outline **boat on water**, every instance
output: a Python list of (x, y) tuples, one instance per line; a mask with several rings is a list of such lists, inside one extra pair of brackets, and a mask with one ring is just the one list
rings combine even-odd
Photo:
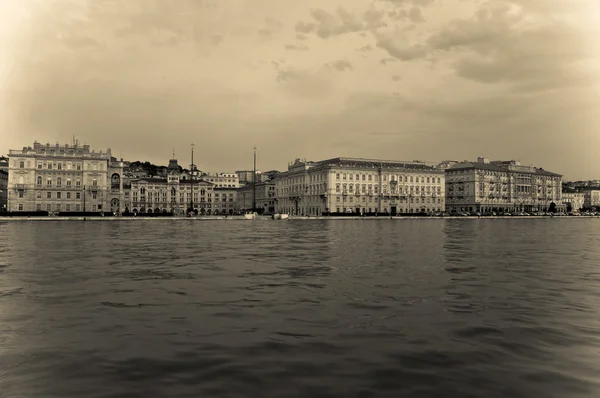
[(257, 215), (257, 213), (255, 212), (248, 212), (244, 214), (244, 219), (255, 219)]
[(288, 214), (284, 214), (276, 213), (277, 214), (273, 214), (272, 218), (274, 219), (272, 220), (284, 220), (289, 218), (289, 216)]

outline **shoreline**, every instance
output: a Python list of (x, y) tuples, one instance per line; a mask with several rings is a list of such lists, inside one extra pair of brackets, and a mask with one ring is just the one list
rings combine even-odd
[(138, 220), (175, 221), (214, 221), (218, 220), (227, 221), (278, 221), (311, 220), (391, 220), (415, 219), (426, 220), (461, 219), (544, 219), (561, 219), (600, 218), (600, 216), (593, 216), (589, 215), (579, 216), (539, 216), (450, 216), (438, 217), (416, 216), (386, 216), (372, 217), (342, 216), (331, 217), (329, 216), (290, 216), (285, 220), (275, 220), (270, 216), (258, 216), (253, 219), (247, 219), (243, 216), (208, 216), (186, 217), (125, 217), (95, 216), (59, 217), (55, 216), (35, 217), (0, 217), (0, 222), (5, 221), (121, 221), (125, 222)]

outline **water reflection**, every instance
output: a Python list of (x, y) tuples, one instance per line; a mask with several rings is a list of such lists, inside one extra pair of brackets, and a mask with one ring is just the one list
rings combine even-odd
[(596, 220), (426, 220), (166, 222), (162, 221), (5, 223), (0, 230), (0, 360), (3, 364), (2, 392), (10, 396), (42, 396), (46, 397), (169, 396), (392, 396), (581, 397), (598, 395), (600, 364), (596, 348), (600, 343), (600, 270), (600, 248)]

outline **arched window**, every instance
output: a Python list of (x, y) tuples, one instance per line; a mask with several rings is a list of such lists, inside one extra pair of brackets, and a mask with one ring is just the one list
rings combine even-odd
[(57, 185), (60, 185), (58, 186), (62, 185), (62, 179), (63, 178), (59, 177), (57, 179)]
[(47, 179), (47, 184), (48, 186), (52, 185), (52, 180), (49, 176)]
[(76, 186), (81, 186), (81, 180), (78, 178), (76, 181)]
[(42, 185), (42, 178), (43, 177), (39, 176), (37, 178), (37, 185)]
[(92, 186), (97, 186), (97, 179), (93, 179), (92, 184)]
[(67, 178), (66, 183), (67, 186), (71, 186), (71, 179), (69, 178)]

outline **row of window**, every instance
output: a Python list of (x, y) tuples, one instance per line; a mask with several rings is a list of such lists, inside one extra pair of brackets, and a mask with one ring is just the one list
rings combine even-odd
[[(79, 212), (82, 208), (82, 204), (65, 204), (57, 203), (53, 204), (49, 203), (44, 206), (41, 204), (36, 204), (36, 211), (40, 211), (44, 210), (50, 212), (54, 211), (57, 212), (65, 211), (68, 212), (72, 211)], [(93, 204), (85, 207), (87, 211), (102, 211), (102, 204)], [(24, 211), (24, 203), (19, 203), (17, 207), (19, 211)]]
[[(54, 181), (52, 177), (47, 177), (46, 180), (46, 185), (51, 186), (52, 186)], [(63, 178), (61, 177), (57, 177), (56, 180), (56, 185), (60, 187), (63, 183)], [(39, 186), (43, 185), (43, 178), (39, 175), (36, 180), (37, 185)], [(66, 186), (72, 186), (72, 182), (71, 178), (66, 178), (64, 182)], [(81, 179), (77, 178), (75, 181), (75, 186), (81, 186)], [(93, 178), (91, 186), (98, 186), (98, 180)]]
[[(82, 163), (62, 162), (37, 162), (37, 169), (58, 170), (74, 170), (81, 171), (83, 166), (82, 167)], [(18, 167), (23, 170), (27, 163), (27, 168), (31, 165), (30, 161), (25, 162), (23, 159), (18, 162)], [(103, 170), (103, 163), (92, 163), (92, 170)], [(15, 161), (15, 168), (17, 164), (17, 161)]]

